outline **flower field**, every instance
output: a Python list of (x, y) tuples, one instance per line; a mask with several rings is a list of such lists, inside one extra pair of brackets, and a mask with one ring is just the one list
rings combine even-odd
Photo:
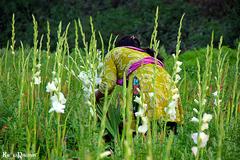
[[(12, 35), (7, 46), (0, 51), (0, 155), (2, 159), (93, 159), (180, 159), (184, 160), (191, 159), (224, 159), (229, 160), (240, 159), (240, 92), (239, 73), (240, 43), (235, 50), (222, 45), (223, 36), (215, 46), (211, 39), (205, 48), (181, 52), (181, 29), (183, 16), (180, 22), (175, 54), (171, 55), (165, 53), (157, 40), (158, 14), (157, 10), (151, 41), (149, 46), (165, 58), (165, 68), (169, 72), (177, 87), (172, 90), (173, 94), (172, 101), (165, 110), (171, 118), (175, 118), (176, 97), (181, 97), (184, 114), (184, 123), (178, 126), (178, 133), (175, 135), (167, 130), (166, 123), (162, 120), (148, 121), (144, 115), (144, 103), (142, 109), (136, 112), (139, 118), (145, 123), (141, 126), (135, 126), (138, 132), (133, 133), (131, 115), (131, 102), (128, 98), (128, 91), (125, 82), (123, 87), (118, 87), (110, 94), (106, 93), (100, 104), (96, 104), (94, 92), (101, 81), (101, 73), (104, 62), (105, 53), (112, 49), (117, 38), (111, 35), (108, 44), (103, 44), (103, 38), (99, 32), (95, 31), (94, 26), (90, 17), (91, 35), (85, 35), (80, 19), (63, 28), (60, 21), (58, 29), (58, 40), (55, 51), (50, 48), (51, 38), (51, 27), (48, 22), (46, 35), (38, 35), (38, 24), (33, 16), (33, 47), (31, 48), (24, 44), (15, 41), (14, 14), (12, 20)], [(71, 49), (68, 44), (68, 26), (75, 25), (75, 46)], [(118, 125), (122, 125), (122, 132), (119, 131)], [(141, 99), (135, 99), (136, 103), (141, 103)], [(90, 41), (85, 40), (90, 36)], [(16, 43), (21, 44), (16, 47)], [(149, 96), (154, 97), (154, 93)], [(80, 44), (84, 47), (79, 48)]]

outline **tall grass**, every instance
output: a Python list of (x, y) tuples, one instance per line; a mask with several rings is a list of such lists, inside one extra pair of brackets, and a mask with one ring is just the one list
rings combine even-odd
[[(97, 87), (96, 79), (102, 70), (98, 66), (104, 58), (104, 52), (112, 50), (117, 37), (110, 36), (109, 44), (104, 44), (101, 33), (95, 31), (92, 18), (90, 18), (91, 35), (85, 35), (80, 19), (74, 21), (75, 31), (75, 47), (71, 50), (68, 45), (68, 31), (70, 24), (63, 28), (60, 21), (58, 29), (58, 40), (55, 51), (50, 52), (51, 33), (50, 24), (47, 23), (46, 43), (43, 36), (38, 34), (38, 24), (33, 15), (33, 48), (29, 48), (20, 42), (15, 42), (15, 18), (13, 14), (11, 45), (0, 50), (0, 96), (1, 118), (0, 135), (1, 151), (12, 155), (18, 152), (28, 154), (36, 154), (37, 159), (100, 159), (104, 157), (102, 152), (114, 150), (109, 159), (226, 159), (226, 157), (233, 159), (239, 155), (239, 149), (235, 148), (240, 143), (230, 141), (239, 138), (236, 131), (240, 130), (239, 119), (239, 65), (240, 43), (237, 49), (228, 53), (223, 50), (222, 37), (216, 50), (213, 45), (213, 34), (211, 43), (206, 48), (204, 56), (200, 55), (198, 60), (194, 59), (191, 65), (195, 66), (194, 77), (191, 77), (184, 54), (180, 54), (181, 32), (183, 17), (181, 19), (177, 38), (175, 58), (171, 56), (166, 56), (167, 69), (174, 78), (174, 65), (178, 59), (183, 61), (184, 69), (182, 79), (179, 86), (184, 112), (184, 126), (178, 126), (178, 135), (171, 134), (166, 137), (166, 123), (159, 128), (158, 121), (149, 122), (149, 127), (147, 135), (133, 134), (131, 104), (131, 86), (126, 87), (126, 77), (124, 77), (124, 84), (122, 88), (117, 87), (109, 97), (106, 92), (102, 104), (96, 104), (94, 92)], [(207, 132), (210, 136), (206, 147), (199, 150), (199, 154), (194, 156), (190, 149), (194, 145), (191, 139), (191, 133), (201, 131), (202, 117), (205, 112), (211, 113), (214, 117), (210, 124)], [(62, 92), (67, 99), (65, 113), (49, 113), (52, 93), (46, 93), (47, 83), (52, 81), (57, 78), (57, 93)], [(157, 7), (155, 18), (155, 22), (151, 38), (150, 47), (156, 51), (156, 57), (160, 50), (160, 42), (157, 38), (158, 18), (159, 11)], [(91, 81), (89, 93), (89, 97), (86, 97), (85, 84), (78, 76), (82, 71), (88, 73)], [(193, 125), (190, 119), (194, 114), (192, 110), (195, 106), (198, 110), (199, 125)], [(41, 84), (35, 84), (33, 76), (40, 70)], [(123, 128), (120, 134), (117, 126), (123, 121)], [(108, 143), (105, 138), (107, 134), (114, 138)], [(229, 154), (223, 149), (228, 145)], [(219, 94), (215, 97), (211, 94), (216, 91)], [(198, 104), (193, 103), (197, 97)], [(233, 61), (231, 56), (236, 57)], [(86, 37), (90, 37), (88, 42)], [(15, 47), (19, 44), (19, 48)]]

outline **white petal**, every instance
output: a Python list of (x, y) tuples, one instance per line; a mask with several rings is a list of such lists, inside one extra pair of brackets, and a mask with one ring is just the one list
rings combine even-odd
[(191, 136), (195, 144), (197, 144), (198, 138), (198, 133), (193, 133)]
[(57, 89), (54, 82), (52, 82), (50, 83), (49, 81), (46, 87), (46, 92), (52, 92), (57, 90)]
[(176, 114), (171, 114), (170, 116), (170, 120), (174, 121), (175, 119), (176, 121)]
[(34, 75), (36, 76), (40, 76), (41, 71), (37, 71)]
[(59, 92), (59, 95), (55, 94), (52, 96), (51, 95), (51, 99), (52, 103), (57, 102), (61, 104), (65, 104), (66, 102), (66, 100), (62, 92)]
[[(206, 146), (207, 142), (208, 142), (209, 136), (204, 133), (205, 132), (200, 132), (200, 147), (202, 147), (202, 148)], [(198, 142), (198, 133), (193, 133), (192, 136), (192, 138), (195, 144), (199, 143)]]
[(176, 101), (171, 101), (168, 105), (169, 108), (176, 108)]
[(142, 107), (138, 109), (140, 110), (137, 112), (135, 112), (135, 116), (137, 117), (140, 116), (140, 117), (144, 116), (145, 111)]
[(198, 152), (198, 148), (195, 146), (191, 148), (192, 152), (194, 155), (195, 156), (196, 156)]
[(177, 101), (180, 96), (179, 94), (174, 94), (172, 98), (173, 98), (173, 100)]
[(203, 121), (204, 123), (209, 122), (211, 121), (212, 117), (212, 115), (210, 114), (204, 113), (203, 117)]
[(61, 104), (65, 104), (66, 102), (66, 100), (63, 93), (61, 92), (59, 92), (59, 101)]
[(41, 66), (40, 62), (39, 64), (36, 65), (37, 68), (40, 68)]
[(135, 102), (141, 105), (142, 104), (141, 97), (137, 97), (137, 95), (134, 100), (134, 102)]
[(182, 64), (182, 62), (180, 61), (176, 61), (176, 64), (179, 66), (183, 65)]
[(145, 115), (144, 117), (141, 117), (142, 121), (142, 123), (147, 125), (148, 123), (148, 119)]
[(201, 127), (201, 131), (205, 131), (203, 130), (208, 129), (208, 123), (203, 123)]
[(176, 74), (175, 79), (175, 83), (177, 83), (180, 79), (181, 81), (181, 78), (179, 74)]
[(192, 117), (191, 122), (197, 122), (198, 124), (199, 120), (199, 119), (195, 117)]
[(57, 112), (58, 113), (64, 113), (64, 111), (65, 105), (63, 105), (57, 101), (53, 101), (52, 103), (52, 107), (49, 111), (49, 113), (53, 111)]
[(178, 66), (176, 69), (176, 73), (179, 73), (182, 69)]
[(178, 94), (179, 92), (178, 88), (175, 88), (171, 90), (173, 94)]
[(197, 104), (199, 104), (199, 101), (196, 99), (194, 99), (194, 102)]
[(141, 133), (145, 134), (147, 132), (148, 128), (147, 124), (145, 124), (138, 127), (138, 132)]
[(193, 111), (196, 113), (198, 113), (198, 110), (195, 108), (193, 108)]
[(52, 95), (54, 96), (50, 96), (52, 97), (50, 98), (53, 104), (53, 102), (58, 102), (58, 98), (56, 94)]
[(41, 82), (41, 77), (34, 77), (34, 84), (39, 85)]
[(201, 143), (200, 147), (205, 147), (209, 139), (209, 136), (204, 133), (205, 132), (200, 132), (200, 135)]
[(218, 94), (218, 92), (216, 91), (213, 93), (212, 93), (215, 98)]
[(99, 155), (100, 159), (104, 158), (111, 155), (113, 153), (110, 151), (106, 151), (104, 152)]

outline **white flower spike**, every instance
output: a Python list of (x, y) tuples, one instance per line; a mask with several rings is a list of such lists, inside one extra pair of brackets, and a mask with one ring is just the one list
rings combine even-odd
[(50, 92), (49, 93), (53, 92), (57, 90), (57, 88), (54, 82), (48, 82), (47, 86), (46, 87), (46, 92)]
[(39, 85), (41, 82), (41, 77), (37, 76), (35, 77), (34, 78), (34, 83), (35, 85)]

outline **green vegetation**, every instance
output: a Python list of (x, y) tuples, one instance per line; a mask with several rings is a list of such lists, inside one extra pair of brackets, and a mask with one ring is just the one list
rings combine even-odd
[[(183, 66), (179, 86), (184, 112), (184, 124), (178, 127), (178, 134), (174, 136), (171, 132), (167, 137), (163, 121), (158, 121), (162, 126), (156, 127), (156, 122), (149, 122), (150, 126), (147, 135), (138, 134), (134, 136), (131, 130), (130, 111), (131, 102), (128, 98), (128, 91), (124, 82), (124, 87), (115, 89), (112, 95), (106, 96), (101, 105), (96, 105), (94, 94), (87, 95), (97, 88), (96, 79), (100, 71), (98, 67), (104, 56), (104, 50), (113, 48), (114, 37), (109, 41), (108, 46), (103, 42), (107, 41), (103, 35), (104, 41), (97, 41), (101, 37), (95, 30), (91, 18), (89, 34), (85, 32), (80, 20), (75, 21), (73, 30), (69, 25), (64, 28), (61, 22), (58, 26), (57, 43), (52, 42), (50, 38), (43, 38), (39, 31), (39, 25), (33, 16), (33, 47), (28, 47), (28, 44), (20, 43), (20, 47), (16, 46), (18, 35), (16, 30), (17, 26), (13, 17), (12, 24), (12, 38), (7, 47), (0, 50), (0, 143), (1, 153), (6, 153), (13, 154), (19, 152), (27, 154), (36, 154), (37, 159), (101, 159), (103, 151), (113, 150), (112, 156), (104, 158), (109, 159), (207, 159), (238, 159), (240, 151), (240, 140), (239, 93), (239, 67), (240, 47), (232, 49), (228, 47), (222, 46), (222, 38), (220, 38), (218, 47), (213, 48), (214, 38), (209, 38), (210, 44), (205, 48), (189, 50), (184, 53), (180, 51), (181, 29), (179, 29), (176, 50), (177, 60), (166, 53), (163, 47), (160, 47), (157, 38), (158, 31), (156, 29), (159, 23), (155, 23), (151, 44), (156, 50), (165, 57), (166, 69), (172, 74), (176, 60), (183, 61)], [(208, 129), (204, 131), (209, 137), (207, 145), (202, 147), (200, 137), (194, 145), (191, 135), (200, 132), (204, 113), (208, 113), (213, 116)], [(66, 106), (64, 113), (49, 112), (54, 102), (52, 98), (55, 94), (59, 98), (63, 94), (66, 98), (66, 103), (63, 97), (59, 101)], [(58, 88), (47, 92), (46, 87), (50, 82), (54, 82)], [(83, 76), (78, 75), (88, 73), (91, 78), (89, 82), (82, 81)], [(108, 133), (114, 137), (110, 142), (104, 141), (104, 137)], [(119, 134), (117, 126), (123, 120), (123, 132)], [(197, 156), (193, 155), (191, 149), (195, 145), (199, 150)], [(50, 52), (50, 43), (55, 43), (56, 47), (55, 52)], [(199, 119), (199, 123), (190, 122), (193, 115)], [(70, 38), (74, 42), (71, 50), (69, 42)], [(50, 29), (43, 33), (50, 37)], [(74, 39), (69, 35), (70, 32), (74, 33)], [(197, 109), (198, 113), (193, 112), (193, 108)], [(121, 96), (124, 102), (118, 101)], [(42, 79), (39, 84), (39, 75)], [(81, 42), (82, 48), (78, 47)], [(158, 13), (155, 20), (157, 22)], [(184, 31), (184, 22), (182, 27)]]
[[(16, 29), (16, 45), (20, 46), (20, 40), (26, 45), (33, 45), (31, 37), (33, 33), (32, 26), (32, 15), (34, 15), (39, 23), (39, 34), (45, 34), (47, 30), (46, 24), (49, 20), (51, 31), (51, 49), (55, 50), (57, 39), (57, 29), (59, 21), (62, 21), (63, 27), (67, 26), (69, 22), (71, 23), (68, 35), (68, 41), (70, 48), (74, 48), (74, 20), (80, 18), (82, 22), (84, 30), (86, 34), (86, 39), (89, 41), (91, 31), (89, 27), (89, 16), (93, 17), (96, 30), (101, 32), (106, 44), (111, 32), (114, 36), (132, 34), (137, 35), (143, 43), (144, 46), (148, 46), (152, 32), (155, 8), (159, 5), (159, 17), (158, 38), (163, 46), (165, 47), (168, 53), (173, 53), (175, 50), (178, 26), (178, 22), (182, 14), (185, 13), (185, 17), (183, 25), (181, 50), (184, 51), (190, 49), (205, 47), (208, 43), (210, 38), (211, 32), (215, 31), (214, 45), (217, 46), (220, 35), (224, 36), (223, 44), (235, 48), (240, 38), (240, 21), (238, 17), (240, 16), (240, 3), (236, 0), (224, 1), (226, 0), (208, 0), (203, 2), (196, 0), (144, 0), (133, 0), (129, 1), (115, 0), (106, 0), (102, 1), (92, 0), (38, 0), (22, 0), (12, 1), (2, 0), (0, 3), (0, 27), (0, 47), (5, 47), (11, 35), (11, 22), (12, 14), (15, 13)], [(46, 42), (46, 36), (42, 39)], [(42, 48), (47, 48), (44, 44)]]

